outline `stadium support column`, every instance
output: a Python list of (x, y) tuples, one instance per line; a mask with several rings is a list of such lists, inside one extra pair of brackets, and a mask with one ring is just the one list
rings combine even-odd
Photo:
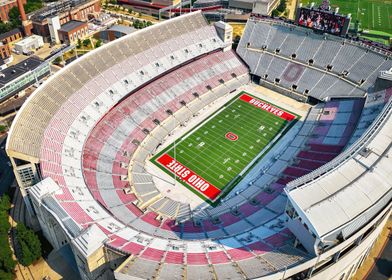
[(220, 39), (224, 42), (225, 45), (224, 50), (225, 51), (231, 50), (232, 46), (233, 38), (233, 30), (232, 26), (222, 21), (219, 21), (214, 24), (216, 30)]

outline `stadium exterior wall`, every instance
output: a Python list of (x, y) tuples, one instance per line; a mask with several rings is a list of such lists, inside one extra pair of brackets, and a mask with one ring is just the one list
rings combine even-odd
[[(111, 262), (108, 262), (106, 252), (103, 244), (92, 254), (86, 258), (73, 243), (75, 237), (63, 226), (60, 218), (54, 212), (49, 209), (40, 201), (36, 199), (34, 195), (30, 195), (35, 213), (45, 238), (48, 240), (55, 250), (58, 250), (64, 246), (70, 244), (71, 249), (78, 268), (81, 279), (85, 280), (96, 279), (114, 279), (113, 274), (110, 269)], [(112, 256), (110, 260), (116, 260)]]
[[(288, 276), (298, 276), (302, 275), (311, 279), (322, 280), (328, 279), (332, 280), (351, 279), (354, 275), (356, 271), (367, 257), (371, 249), (375, 243), (392, 212), (392, 202), (390, 202), (388, 206), (381, 211), (372, 221), (345, 241), (321, 255), (291, 269), (286, 272), (282, 279), (287, 279)], [(274, 280), (278, 278), (270, 278)]]
[[(350, 279), (366, 258), (382, 230), (392, 211), (392, 201), (388, 206), (381, 212), (368, 224), (348, 239), (325, 253), (306, 262), (293, 267), (264, 277), (263, 279), (289, 279), (294, 276), (302, 278), (308, 278), (319, 280), (332, 279), (330, 280), (346, 279)], [(36, 213), (41, 227), (45, 236), (56, 250), (69, 243), (70, 243), (82, 279), (114, 279), (115, 276), (113, 272), (126, 258), (127, 254), (114, 249), (109, 246), (102, 244), (97, 252), (85, 258), (73, 244), (75, 237), (67, 229), (62, 226), (61, 220), (53, 211), (49, 210), (41, 200), (34, 195), (30, 195), (34, 209)], [(100, 266), (93, 266), (90, 264), (96, 264), (101, 262)], [(122, 273), (120, 277), (116, 277), (116, 279), (124, 279)]]

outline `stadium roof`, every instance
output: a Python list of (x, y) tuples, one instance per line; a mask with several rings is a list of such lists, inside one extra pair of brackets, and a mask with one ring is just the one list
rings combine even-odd
[(371, 141), (369, 141), (341, 164), (324, 175), (300, 187), (292, 189), (288, 191), (288, 196), (294, 206), (304, 219), (309, 220), (307, 224), (318, 237), (322, 238), (341, 228), (343, 237), (350, 235), (354, 230), (363, 224), (374, 216), (382, 203), (390, 200), (392, 193), (392, 175), (390, 171), (392, 164), (392, 160), (390, 157), (390, 151), (392, 139), (392, 116), (390, 111), (387, 116), (379, 126), (377, 130), (373, 131), (371, 135), (364, 135), (371, 137)]
[(103, 231), (95, 224), (93, 224), (79, 236), (72, 241), (78, 246), (76, 246), (81, 252), (86, 257), (92, 254), (97, 250), (102, 247), (102, 245), (107, 239), (107, 237)]

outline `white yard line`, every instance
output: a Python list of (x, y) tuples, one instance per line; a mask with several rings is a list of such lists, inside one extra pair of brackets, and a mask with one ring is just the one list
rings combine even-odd
[[(187, 123), (186, 127), (179, 127), (175, 129), (170, 137), (166, 138), (165, 142), (159, 148), (155, 153), (158, 153), (173, 143), (174, 139), (178, 139), (182, 135), (189, 132), (212, 115), (229, 100), (238, 95), (241, 91), (245, 91), (257, 97), (286, 109), (285, 111), (290, 111), (302, 116), (300, 120), (304, 119), (310, 106), (306, 104), (298, 102), (287, 97), (281, 95), (263, 87), (254, 85), (245, 85), (236, 91), (218, 99), (209, 106), (204, 108), (197, 117), (193, 118)], [(146, 163), (146, 168), (149, 173), (160, 174), (159, 178), (155, 175), (153, 179), (155, 184), (162, 194), (176, 201), (180, 201), (184, 203), (189, 203), (191, 209), (209, 207), (209, 204), (186, 188), (179, 182), (174, 183), (172, 176), (162, 170), (148, 159)], [(260, 172), (260, 168), (269, 162), (270, 159), (279, 151), (285, 149), (287, 143), (298, 131), (301, 122), (299, 121), (275, 146), (272, 150), (270, 150), (256, 166), (242, 179), (240, 183), (227, 194), (228, 196), (240, 189), (246, 188), (251, 180)]]
[[(192, 151), (195, 149), (184, 147), (179, 149), (187, 149), (187, 153), (193, 154), (192, 161), (197, 161), (198, 158), (202, 158), (201, 159), (198, 164), (207, 168), (202, 172), (198, 172), (192, 169), (189, 164), (180, 160), (178, 161), (180, 162), (197, 173), (199, 175), (206, 179), (211, 183), (216, 184), (201, 174), (207, 174), (212, 173), (218, 175), (222, 175), (211, 171), (211, 167), (214, 166), (216, 167), (213, 169), (218, 169), (224, 173), (225, 173), (225, 169), (220, 168), (221, 164), (220, 165), (222, 154), (216, 154), (215, 160), (212, 160), (210, 165), (206, 166), (203, 160), (207, 157), (206, 154), (201, 152), (199, 153)], [(230, 153), (230, 150), (234, 149), (237, 145), (241, 144), (241, 148), (236, 150), (239, 151), (244, 150), (244, 152), (249, 151), (248, 146), (243, 145), (244, 140), (240, 141), (242, 142), (237, 142), (231, 147), (223, 150), (226, 152)], [(250, 130), (246, 130), (245, 129), (246, 133), (241, 133), (241, 137), (247, 139), (249, 134), (254, 134), (251, 136), (252, 138), (259, 137), (254, 132)], [(240, 112), (245, 115), (248, 119), (252, 119), (253, 112), (251, 112), (247, 115), (246, 111)], [(265, 125), (273, 125), (275, 120), (276, 119), (272, 117), (268, 119), (273, 123), (266, 122)], [(270, 137), (277, 134), (279, 130), (274, 129), (271, 133)], [(219, 137), (223, 136), (212, 130), (211, 134), (214, 134)], [(251, 155), (247, 161), (252, 161), (256, 155)], [(237, 124), (240, 120), (232, 122), (234, 127)], [(250, 139), (247, 145), (251, 145), (254, 144)], [(233, 171), (232, 173), (237, 173), (243, 169), (241, 168), (236, 172)], [(198, 129), (205, 128), (205, 124)], [(214, 143), (209, 143), (208, 146), (214, 145)], [(193, 135), (200, 130), (193, 132), (192, 135)], [(264, 144), (268, 146), (268, 142)], [(231, 126), (228, 129), (230, 132)], [(220, 164), (217, 165), (218, 161)], [(244, 119), (242, 117), (241, 121)], [(237, 100), (239, 99), (235, 99), (235, 101)], [(264, 136), (260, 136), (262, 138)], [(175, 147), (178, 148), (178, 146)], [(230, 107), (225, 107), (228, 108)]]

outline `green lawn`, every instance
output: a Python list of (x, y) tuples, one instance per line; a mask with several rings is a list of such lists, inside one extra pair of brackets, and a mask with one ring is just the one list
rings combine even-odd
[[(222, 190), (229, 185), (232, 186), (231, 182), (266, 148), (268, 144), (272, 143), (279, 133), (286, 132), (290, 124), (294, 123), (297, 116), (291, 114), (294, 119), (290, 121), (269, 112), (240, 99), (241, 94), (235, 98), (190, 132), (179, 139), (156, 156), (151, 160), (157, 165), (166, 172), (170, 174), (174, 174), (157, 161), (162, 155), (166, 154), (173, 158), (178, 162), (220, 190)], [(227, 133), (233, 133), (233, 138), (239, 137), (235, 141), (231, 140), (226, 137)], [(186, 186), (196, 193), (195, 189), (185, 182), (180, 181)], [(279, 108), (272, 104), (275, 108)]]
[[(344, 14), (352, 13), (352, 24), (358, 19), (360, 23), (360, 29), (367, 30), (373, 30), (387, 32), (392, 36), (392, 0), (331, 0), (331, 4), (332, 8), (340, 7), (339, 13)], [(309, 5), (312, 1), (319, 4), (322, 0), (301, 0), (301, 3), (305, 6)]]

